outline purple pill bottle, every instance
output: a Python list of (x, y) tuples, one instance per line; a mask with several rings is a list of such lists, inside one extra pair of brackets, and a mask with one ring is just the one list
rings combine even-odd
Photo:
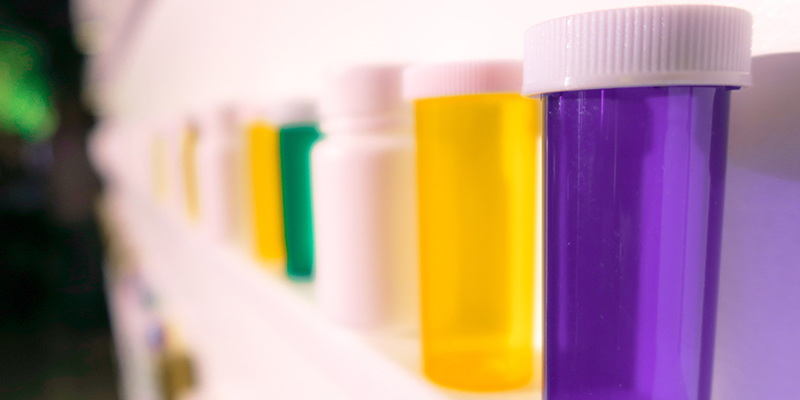
[(717, 299), (730, 99), (732, 91), (750, 84), (750, 51), (752, 19), (748, 12), (732, 7), (684, 5), (627, 8), (581, 14), (543, 22), (525, 32), (523, 96), (542, 96), (545, 112), (545, 400), (710, 400)]

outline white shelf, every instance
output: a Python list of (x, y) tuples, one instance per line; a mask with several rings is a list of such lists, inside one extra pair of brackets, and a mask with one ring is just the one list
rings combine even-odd
[(413, 399), (426, 400), (447, 399), (528, 400), (542, 398), (532, 387), (509, 392), (486, 394), (458, 392), (436, 386), (422, 376), (420, 364), (420, 342), (417, 336), (401, 336), (388, 332), (363, 333), (336, 326), (320, 316), (314, 305), (312, 284), (301, 284), (290, 281), (277, 272), (279, 268), (260, 265), (236, 250), (210, 242), (176, 221), (171, 221), (143, 201), (127, 198), (121, 201), (119, 221), (140, 257), (141, 271), (154, 292), (166, 320), (175, 322), (189, 349), (197, 360), (200, 384), (197, 397), (210, 400), (219, 399)]

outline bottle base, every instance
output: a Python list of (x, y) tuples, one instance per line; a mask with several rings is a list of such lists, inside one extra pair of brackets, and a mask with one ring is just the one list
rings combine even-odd
[(454, 352), (425, 357), (425, 374), (429, 379), (438, 384), (452, 389), (487, 392), (517, 389), (530, 383), (533, 376), (532, 357), (528, 352), (518, 351), (497, 352), (479, 351), (471, 352)]
[(287, 275), (290, 280), (294, 282), (303, 283), (308, 283), (313, 281), (314, 277), (313, 272), (294, 272), (291, 270), (287, 270)]

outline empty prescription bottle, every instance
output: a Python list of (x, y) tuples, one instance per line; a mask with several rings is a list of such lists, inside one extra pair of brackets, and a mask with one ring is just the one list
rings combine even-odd
[(248, 184), (249, 204), (251, 219), (252, 246), (257, 260), (276, 268), (284, 262), (286, 258), (280, 167), (280, 127), (284, 124), (314, 120), (313, 105), (303, 100), (286, 100), (271, 103), (264, 107), (250, 109), (243, 112), (245, 120), (244, 124), (246, 167), (245, 173)]
[(355, 67), (336, 73), (328, 80), (321, 102), (321, 127), (324, 137), (312, 150), (312, 178), (317, 269), (315, 279), (319, 307), (323, 314), (337, 323), (358, 328), (391, 328), (399, 332), (412, 330), (418, 318), (415, 181), (414, 176), (414, 145), (412, 133), (410, 107), (401, 98), (401, 65), (376, 65)]
[(426, 376), (439, 384), (465, 390), (487, 391), (511, 389), (528, 384), (534, 375), (534, 358), (532, 344), (535, 194), (536, 180), (536, 141), (540, 133), (540, 102), (518, 96), (522, 77), (522, 63), (518, 61), (476, 61), (423, 65), (408, 68), (404, 77), (404, 96), (414, 101), (418, 179), (423, 366)]
[(276, 268), (285, 260), (285, 249), (281, 200), (280, 179), (279, 143), (278, 128), (274, 122), (269, 121), (264, 114), (247, 117), (244, 126), (246, 167), (244, 171), (247, 183), (246, 194), (248, 203), (250, 226), (252, 249), (257, 260), (268, 264)]
[(541, 97), (545, 106), (546, 186), (546, 277), (545, 394), (551, 400), (590, 398), (629, 400), (644, 399), (706, 400), (710, 398), (720, 253), (729, 109), (731, 91), (750, 82), (751, 17), (746, 11), (726, 6), (650, 6), (595, 12), (555, 19), (533, 26), (525, 33), (525, 66), (523, 95)]

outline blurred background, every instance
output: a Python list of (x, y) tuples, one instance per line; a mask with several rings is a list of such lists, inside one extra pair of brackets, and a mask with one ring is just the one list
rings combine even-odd
[[(520, 58), (523, 31), (532, 24), (567, 14), (615, 7), (670, 2), (666, 1), (611, 0), (601, 1), (461, 0), (295, 0), (287, 1), (219, 0), (0, 0), (0, 399), (116, 399), (118, 387), (114, 346), (103, 287), (104, 238), (95, 212), (102, 185), (87, 158), (86, 141), (96, 121), (123, 127), (139, 126), (228, 103), (253, 104), (288, 97), (315, 96), (327, 72), (358, 62), (407, 62), (489, 58)], [(800, 257), (793, 248), (800, 217), (796, 201), (800, 186), (797, 86), (800, 63), (800, 2), (789, 0), (740, 0), (736, 1), (690, 1), (741, 6), (754, 13), (754, 56), (790, 54), (758, 62), (760, 74), (788, 76), (766, 86), (778, 92), (759, 93), (758, 101), (734, 100), (734, 118), (747, 115), (748, 121), (780, 121), (766, 130), (759, 124), (732, 123), (725, 243), (721, 284), (715, 391), (717, 399), (790, 398), (800, 384), (790, 376), (798, 371), (800, 316), (784, 312), (800, 308)], [(751, 213), (757, 203), (764, 214)], [(776, 231), (783, 241), (776, 245)]]
[(81, 101), (84, 56), (75, 47), (68, 1), (64, 0), (3, 0), (0, 4), (0, 397), (6, 399), (117, 399), (111, 334), (103, 289), (102, 259), (103, 248), (94, 211), (95, 201), (101, 186), (87, 159), (85, 141), (95, 118)]

